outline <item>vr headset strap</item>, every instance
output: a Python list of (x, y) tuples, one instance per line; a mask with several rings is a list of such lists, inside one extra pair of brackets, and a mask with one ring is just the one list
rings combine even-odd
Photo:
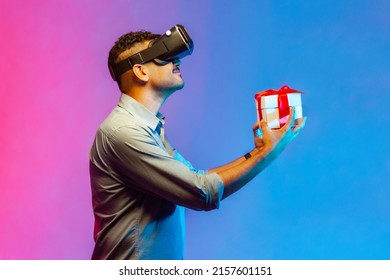
[(163, 42), (158, 42), (158, 43), (142, 51), (137, 53), (122, 61), (118, 63), (113, 65), (109, 65), (109, 69), (112, 77), (115, 80), (124, 73), (131, 69), (136, 64), (142, 64), (150, 61), (168, 52), (168, 49)]

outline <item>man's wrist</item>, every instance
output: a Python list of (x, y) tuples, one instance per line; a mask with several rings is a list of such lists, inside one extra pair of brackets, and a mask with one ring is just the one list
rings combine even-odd
[(259, 148), (255, 147), (254, 149), (244, 155), (245, 160), (247, 160), (251, 158), (256, 157), (260, 152), (261, 154), (261, 150)]
[(263, 158), (267, 157), (267, 156), (269, 153), (262, 147), (255, 147), (254, 149), (244, 155), (244, 158), (247, 160), (251, 158), (255, 158), (257, 160), (261, 160)]
[(244, 156), (246, 160), (247, 160), (252, 157), (251, 153), (249, 152), (244, 155)]

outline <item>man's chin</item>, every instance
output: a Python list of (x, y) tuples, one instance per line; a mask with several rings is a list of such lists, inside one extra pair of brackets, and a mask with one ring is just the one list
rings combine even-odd
[(183, 80), (182, 82), (178, 84), (175, 88), (175, 90), (179, 90), (183, 88), (185, 84)]

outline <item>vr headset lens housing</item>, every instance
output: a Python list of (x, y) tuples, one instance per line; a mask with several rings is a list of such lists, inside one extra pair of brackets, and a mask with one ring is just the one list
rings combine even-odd
[(153, 60), (160, 65), (164, 65), (174, 60), (180, 59), (192, 53), (194, 46), (193, 42), (186, 30), (182, 25), (177, 25), (166, 31), (162, 36), (151, 42), (151, 45), (146, 49), (133, 55), (130, 57), (114, 65), (108, 65), (112, 78), (115, 80), (124, 73), (132, 69), (135, 64), (142, 64)]

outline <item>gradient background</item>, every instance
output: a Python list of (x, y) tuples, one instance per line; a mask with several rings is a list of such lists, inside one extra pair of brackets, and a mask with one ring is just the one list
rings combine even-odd
[(89, 259), (93, 245), (93, 223), (88, 170), (88, 152), (97, 127), (118, 101), (119, 93), (106, 68), (107, 53), (117, 38), (125, 32), (144, 28), (160, 34), (178, 22), (186, 27), (195, 43), (194, 54), (184, 59), (181, 68), (187, 86), (169, 99), (162, 110), (167, 117), (167, 133), (175, 145), (197, 168), (206, 169), (222, 164), (244, 154), (253, 147), (251, 127), (256, 121), (254, 94), (259, 91), (280, 87), (285, 84), (305, 92), (303, 97), (304, 113), (308, 119), (305, 129), (280, 157), (241, 191), (223, 202), (219, 210), (208, 212), (187, 211), (187, 259), (390, 259), (390, 161), (389, 157), (390, 47), (390, 0), (282, 1), (278, 0), (258, 1), (178, 1), (143, 1), (49, 0), (31, 1), (0, 0), (0, 188), (0, 259)]

